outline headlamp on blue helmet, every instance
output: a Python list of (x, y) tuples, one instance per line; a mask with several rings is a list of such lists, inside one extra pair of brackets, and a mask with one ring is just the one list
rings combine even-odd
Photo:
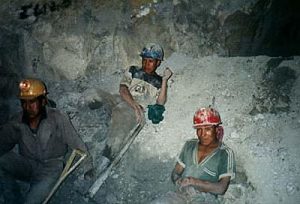
[(145, 46), (140, 54), (141, 57), (144, 58), (150, 58), (160, 60), (162, 61), (164, 56), (164, 52), (161, 46), (155, 43), (150, 43)]

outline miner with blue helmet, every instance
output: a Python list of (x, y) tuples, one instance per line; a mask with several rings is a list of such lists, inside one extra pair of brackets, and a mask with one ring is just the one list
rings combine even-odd
[(113, 108), (106, 145), (103, 156), (113, 160), (121, 149), (128, 142), (130, 137), (128, 133), (134, 129), (135, 125), (143, 123), (144, 121), (146, 109), (148, 108), (148, 119), (152, 121), (152, 123), (157, 124), (163, 120), (163, 114), (165, 110), (164, 106), (167, 100), (167, 83), (173, 73), (169, 68), (165, 68), (161, 77), (156, 71), (164, 57), (164, 52), (161, 46), (155, 43), (149, 43), (144, 47), (140, 53), (142, 60), (142, 66), (131, 66), (126, 70), (120, 83), (119, 90), (120, 96), (122, 100)]
[[(172, 71), (168, 67), (164, 69), (163, 76), (158, 75), (156, 71), (164, 57), (164, 52), (162, 48), (159, 44), (153, 43), (148, 43), (142, 50), (140, 54), (142, 58), (142, 67), (132, 66), (129, 69), (125, 74), (120, 84), (120, 89), (119, 89), (121, 97), (132, 107), (135, 112), (136, 117), (137, 121), (141, 121), (144, 116), (144, 111), (147, 107), (149, 105), (150, 112), (149, 119), (155, 118), (155, 111), (154, 111), (151, 117), (151, 111), (153, 110), (164, 110), (164, 105), (167, 99), (167, 85), (168, 81), (172, 75)], [(160, 122), (160, 119), (155, 119), (151, 121), (155, 123)]]

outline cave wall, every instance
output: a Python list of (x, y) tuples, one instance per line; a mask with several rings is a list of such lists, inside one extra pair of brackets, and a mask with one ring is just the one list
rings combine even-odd
[(227, 56), (254, 56), (258, 55), (281, 56), (299, 55), (300, 49), (299, 2), (295, 0), (252, 0), (248, 1), (242, 0), (236, 1), (224, 0), (127, 0), (91, 0), (87, 1), (71, 0), (26, 0), (22, 1), (12, 0), (2, 0), (0, 8), (0, 37), (1, 49), (0, 53), (1, 65), (0, 77), (5, 79), (0, 83), (1, 97), (11, 95), (16, 86), (12, 85), (24, 76), (36, 76), (45, 80), (73, 80), (82, 77), (96, 76), (100, 79), (113, 74), (119, 74), (123, 69), (132, 64), (139, 64), (140, 60), (138, 54), (144, 44), (151, 41), (159, 42), (164, 48), (167, 58), (174, 51), (193, 57), (212, 55)]
[(278, 0), (268, 0), (264, 1), (258, 1), (249, 12), (236, 11), (226, 18), (223, 28), (223, 32), (225, 33), (225, 46), (227, 49), (229, 56), (254, 56), (258, 55), (279, 56), (288, 56), (299, 55), (300, 35), (300, 24), (298, 23), (300, 19), (299, 11), (300, 7), (300, 2), (293, 0), (282, 1)]
[[(112, 88), (103, 88), (101, 80), (112, 75), (118, 77), (123, 69), (132, 64), (140, 64), (139, 51), (146, 42), (155, 41), (160, 43), (165, 49), (166, 57), (170, 56), (174, 51), (193, 57), (212, 55), (227, 56), (254, 56), (258, 55), (281, 56), (299, 55), (300, 51), (299, 4), (296, 0), (239, 0), (235, 1), (225, 0), (159, 0), (155, 1), (145, 0), (89, 0), (85, 1), (73, 0), (26, 0), (22, 1), (12, 0), (2, 0), (0, 7), (0, 125), (6, 121), (11, 112), (15, 112), (18, 101), (13, 99), (17, 93), (17, 83), (23, 76), (33, 76), (41, 78), (49, 84), (51, 92), (56, 94), (56, 100), (58, 107), (68, 111), (75, 125), (88, 121), (88, 116), (95, 114), (98, 118), (94, 124), (90, 124), (89, 129), (79, 128), (79, 134), (99, 138), (105, 134), (110, 109), (102, 106), (95, 111), (85, 105), (79, 113), (74, 107), (84, 103), (82, 97), (91, 85), (111, 92)], [(294, 71), (287, 67), (279, 66), (275, 61), (281, 62), (283, 57), (269, 63), (259, 90), (253, 97), (253, 108), (250, 112), (251, 116), (263, 113), (276, 113), (282, 111), (288, 111), (290, 98), (286, 94), (291, 88), (296, 77)], [(90, 144), (95, 143), (93, 139), (88, 138)], [(60, 80), (60, 85), (54, 82)], [(76, 81), (70, 84), (66, 81)]]

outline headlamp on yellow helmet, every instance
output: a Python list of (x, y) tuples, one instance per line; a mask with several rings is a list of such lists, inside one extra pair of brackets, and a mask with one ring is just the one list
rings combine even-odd
[(21, 81), (19, 85), (19, 98), (25, 100), (30, 100), (42, 95), (45, 96), (47, 95), (47, 90), (45, 85), (41, 80), (35, 79), (25, 79)]

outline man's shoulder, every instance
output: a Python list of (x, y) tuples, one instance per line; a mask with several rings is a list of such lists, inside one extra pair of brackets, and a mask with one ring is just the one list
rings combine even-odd
[(160, 89), (162, 85), (162, 76), (161, 76), (156, 73), (151, 75), (145, 72), (142, 67), (136, 66), (130, 66), (125, 72), (124, 76), (120, 84), (123, 85), (130, 86), (132, 80), (135, 80), (135, 82), (140, 83), (144, 83), (149, 84), (153, 86), (157, 89)]
[(14, 114), (10, 116), (9, 121), (15, 121), (13, 122), (21, 121), (23, 113), (21, 112), (23, 111), (18, 111), (20, 112), (14, 113)]
[(52, 118), (50, 119), (54, 118), (57, 119), (59, 118), (68, 117), (67, 113), (64, 112), (60, 110), (55, 108), (47, 107), (47, 117)]
[(128, 73), (129, 72), (132, 74), (136, 73), (141, 72), (143, 71), (142, 67), (136, 66), (132, 65), (134, 66), (130, 66), (128, 69)]
[(220, 149), (225, 150), (231, 150), (232, 152), (232, 149), (227, 145), (223, 142), (222, 142), (220, 146)]
[(198, 144), (198, 142), (199, 140), (195, 138), (191, 139), (190, 139), (186, 141), (184, 146), (187, 148), (192, 147), (193, 147)]
[(133, 79), (137, 79), (141, 81), (145, 82), (152, 85), (153, 86), (158, 89), (160, 89), (162, 84), (162, 77), (156, 73), (152, 74), (149, 74), (144, 71), (141, 67), (133, 66), (132, 65), (129, 69), (129, 73), (131, 74), (131, 78)]
[(181, 150), (180, 156), (181, 154), (182, 158), (180, 159), (184, 159), (184, 157), (188, 157), (189, 158), (191, 154), (194, 154), (192, 153), (194, 150), (196, 146), (197, 148), (198, 140), (196, 139), (190, 139), (186, 141), (185, 142)]
[(22, 123), (22, 111), (18, 112), (13, 114), (14, 115), (9, 116), (8, 121), (1, 125), (17, 125)]
[(143, 70), (139, 67), (135, 66), (130, 66), (130, 67), (125, 69), (123, 75), (123, 77), (120, 83), (120, 85), (123, 85), (130, 86), (131, 83), (133, 78), (135, 78), (133, 77), (142, 71)]
[(142, 68), (143, 67), (134, 66), (130, 66), (128, 70), (129, 74), (130, 74), (131, 78), (141, 79), (142, 80), (144, 79), (144, 75), (146, 74)]
[(193, 138), (188, 140), (187, 139), (186, 143), (194, 143), (192, 144), (197, 143), (198, 143), (199, 140), (197, 138)]
[(234, 155), (234, 153), (232, 149), (228, 146), (226, 144), (222, 143), (220, 147), (220, 151), (224, 154), (229, 155)]

